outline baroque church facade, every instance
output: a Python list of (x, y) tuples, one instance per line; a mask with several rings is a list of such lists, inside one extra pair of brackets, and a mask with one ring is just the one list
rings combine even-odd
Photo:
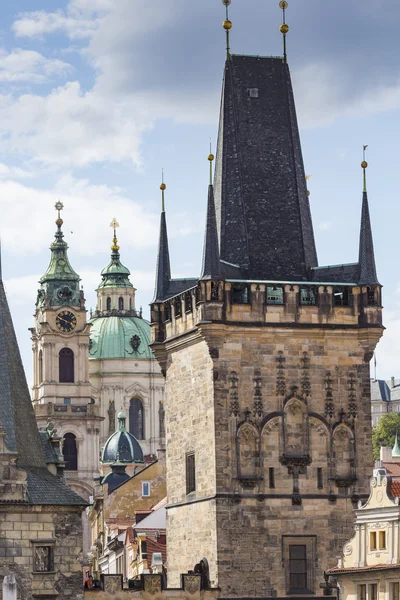
[(97, 308), (88, 320), (83, 290), (80, 286), (80, 278), (69, 262), (60, 212), (64, 206), (57, 202), (58, 217), (55, 238), (50, 248), (51, 252), (49, 267), (40, 282), (36, 305), (34, 326), (31, 330), (33, 346), (34, 372), (33, 403), (39, 428), (44, 429), (50, 419), (62, 440), (63, 455), (66, 464), (65, 473), (68, 485), (87, 500), (93, 495), (94, 479), (100, 476), (100, 453), (106, 441), (118, 428), (116, 415), (123, 410), (128, 416), (128, 429), (139, 442), (146, 456), (154, 456), (162, 444), (164, 379), (150, 349), (150, 325), (135, 308), (135, 289), (129, 279), (130, 271), (121, 264), (115, 228), (110, 264), (101, 272), (101, 281), (97, 291)]
[[(168, 587), (179, 587), (180, 574), (200, 563), (208, 563), (211, 588), (219, 588), (222, 597), (279, 597), (320, 594), (325, 571), (335, 566), (336, 558), (353, 528), (353, 505), (368, 496), (368, 483), (372, 467), (369, 361), (383, 332), (381, 290), (376, 271), (366, 183), (367, 162), (363, 161), (364, 179), (358, 261), (344, 265), (319, 266), (317, 256), (290, 73), (286, 56), (270, 58), (231, 55), (229, 45), (224, 74), (214, 183), (210, 182), (202, 271), (199, 277), (179, 281), (171, 276), (166, 217), (163, 204), (155, 292), (151, 310), (153, 350), (166, 378), (165, 423), (166, 435)], [(224, 21), (228, 42), (231, 21)]]

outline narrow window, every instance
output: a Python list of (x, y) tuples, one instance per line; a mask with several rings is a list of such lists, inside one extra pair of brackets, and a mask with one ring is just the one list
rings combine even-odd
[(185, 293), (185, 312), (188, 313), (192, 312), (192, 294), (190, 291)]
[(321, 468), (317, 468), (317, 483), (318, 489), (323, 489), (323, 469)]
[(386, 549), (386, 532), (384, 531), (379, 531), (379, 549), (382, 550)]
[(140, 399), (136, 398), (132, 398), (130, 402), (129, 415), (129, 431), (136, 439), (141, 440), (145, 439), (144, 432), (144, 414), (143, 405)]
[(358, 600), (366, 600), (366, 584), (363, 584), (358, 586)]
[(369, 596), (368, 600), (377, 600), (377, 584), (369, 584)]
[(148, 482), (142, 482), (142, 497), (149, 497), (150, 495), (150, 483)]
[(303, 593), (307, 591), (307, 558), (306, 545), (289, 545), (289, 569), (290, 589), (289, 593)]
[(191, 493), (196, 491), (195, 465), (195, 453), (190, 453), (186, 455), (186, 493), (187, 495)]
[(274, 469), (275, 468), (271, 467), (269, 469), (269, 488), (274, 489), (275, 487), (275, 476)]
[(374, 306), (377, 304), (376, 299), (375, 288), (373, 287), (367, 287), (367, 302), (368, 306)]
[(170, 321), (171, 319), (171, 304), (172, 303), (168, 302), (164, 304), (164, 307), (165, 321)]
[(391, 585), (391, 589), (390, 600), (400, 600), (399, 593), (399, 582), (393, 582)]
[(112, 298), (108, 297), (106, 303), (106, 309), (108, 312), (111, 311), (111, 299)]
[(65, 397), (64, 400), (64, 405), (71, 405), (71, 398), (69, 397)]
[(43, 382), (43, 353), (40, 349), (38, 362), (39, 364), (39, 384)]
[(175, 307), (175, 317), (177, 318), (182, 316), (182, 304), (180, 296), (175, 299), (174, 305)]
[(248, 285), (241, 284), (237, 284), (232, 287), (232, 304), (250, 304), (250, 291)]
[(147, 559), (147, 541), (143, 540), (141, 542), (141, 555), (143, 560)]
[(72, 471), (76, 471), (78, 469), (77, 448), (76, 438), (74, 434), (70, 433), (64, 434), (63, 443), (63, 454), (64, 460), (66, 464), (66, 470)]
[(63, 348), (59, 354), (59, 383), (74, 383), (74, 354), (72, 350), (68, 348)]
[(270, 305), (275, 305), (273, 304), (282, 305), (283, 303), (283, 289), (280, 287), (275, 287), (277, 286), (273, 287), (267, 287), (267, 304)]
[(34, 572), (49, 572), (53, 571), (53, 550), (52, 546), (43, 546), (35, 544), (34, 549)]
[(124, 299), (121, 297), (120, 296), (118, 303), (119, 309), (120, 311), (124, 310)]
[(300, 299), (301, 305), (316, 305), (317, 301), (316, 300), (316, 290), (317, 289), (308, 287), (306, 288), (301, 288), (301, 292)]
[(337, 306), (349, 306), (349, 288), (345, 287), (343, 288), (339, 287), (335, 287), (334, 290), (334, 305)]
[(377, 548), (377, 536), (376, 532), (371, 532), (370, 535), (370, 550), (376, 550)]

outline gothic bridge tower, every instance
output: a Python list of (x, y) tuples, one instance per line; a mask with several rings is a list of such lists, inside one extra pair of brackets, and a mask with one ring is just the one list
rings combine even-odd
[[(368, 495), (368, 483), (372, 466), (369, 361), (382, 334), (381, 289), (376, 272), (366, 185), (362, 197), (361, 229), (358, 261), (344, 265), (318, 266), (308, 195), (289, 68), (285, 56), (272, 58), (231, 55), (228, 46), (223, 85), (214, 185), (209, 186), (203, 266), (199, 279), (175, 280), (171, 278), (166, 221), (163, 205), (155, 294), (152, 306), (152, 347), (166, 375), (165, 425), (166, 429), (168, 509), (168, 586), (177, 588), (180, 575), (207, 557), (212, 585), (220, 587), (222, 597), (282, 597), (301, 594), (320, 595), (324, 571), (335, 565), (343, 543), (352, 534), (354, 502)], [(224, 23), (228, 40), (231, 23), (228, 18)], [(285, 23), (281, 30), (285, 37), (289, 29)]]
[(82, 496), (88, 500), (93, 490), (93, 478), (98, 476), (99, 450), (99, 435), (101, 420), (99, 409), (92, 398), (89, 380), (89, 336), (90, 326), (87, 322), (84, 296), (80, 286), (80, 278), (70, 265), (67, 253), (68, 248), (62, 229), (63, 221), (59, 215), (63, 207), (62, 202), (56, 202), (58, 217), (56, 221), (57, 228), (55, 239), (50, 248), (51, 252), (50, 263), (46, 272), (41, 279), (36, 305), (34, 326), (31, 330), (33, 343), (34, 371), (33, 402), (38, 426), (44, 429), (49, 419), (57, 427), (58, 433), (63, 439), (63, 451), (66, 468), (65, 474), (68, 484)]

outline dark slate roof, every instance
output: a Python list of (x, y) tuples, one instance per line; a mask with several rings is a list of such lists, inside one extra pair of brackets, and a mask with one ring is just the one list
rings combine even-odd
[(310, 267), (317, 266), (317, 260), (312, 223), (289, 69), (281, 58), (267, 58), (243, 56), (232, 56), (226, 63), (222, 97), (215, 179), (215, 202), (221, 260), (241, 266), (248, 280), (307, 280)]
[(153, 303), (154, 302), (165, 299), (171, 277), (170, 260), (169, 253), (166, 217), (164, 209), (161, 214), (159, 244), (156, 269), (156, 278)]
[(164, 300), (171, 298), (193, 288), (197, 285), (199, 279), (195, 278), (186, 278), (184, 279), (172, 279), (170, 282), (167, 290), (164, 297)]
[(49, 438), (47, 431), (39, 431), (42, 450), (46, 464), (56, 464), (63, 463), (62, 457), (59, 456), (55, 450)]
[(359, 267), (358, 263), (353, 263), (349, 264), (328, 266), (324, 266), (311, 269), (311, 281), (317, 282), (348, 283), (353, 283), (354, 284), (358, 282), (359, 272)]
[(42, 451), (41, 443), (20, 354), (4, 288), (3, 282), (0, 280), (0, 423), (5, 430), (5, 443), (9, 451), (19, 453), (18, 465), (22, 467), (46, 467)]
[(9, 451), (18, 453), (17, 466), (27, 472), (27, 483), (28, 501), (33, 504), (43, 504), (86, 505), (85, 501), (76, 494), (59, 478), (51, 474), (46, 467), (46, 462), (29, 392), (3, 283), (0, 278), (0, 423), (5, 431), (5, 444)]
[(375, 262), (373, 241), (368, 202), (368, 197), (367, 192), (363, 192), (363, 196), (361, 222), (360, 238), (359, 257), (359, 281), (360, 285), (364, 285), (368, 284), (373, 285), (379, 285), (377, 275)]
[(222, 270), (220, 260), (218, 236), (215, 209), (213, 185), (209, 185), (208, 194), (208, 198), (207, 215), (205, 235), (203, 255), (203, 261), (201, 279), (210, 279), (217, 280), (221, 278)]
[(27, 472), (28, 494), (28, 503), (35, 505), (53, 505), (76, 506), (87, 507), (87, 502), (73, 491), (63, 480), (49, 472), (47, 468), (37, 468), (31, 467)]

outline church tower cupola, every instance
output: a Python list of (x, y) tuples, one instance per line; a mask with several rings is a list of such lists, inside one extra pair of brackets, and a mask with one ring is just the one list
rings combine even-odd
[(96, 316), (108, 316), (125, 315), (130, 314), (136, 316), (135, 301), (135, 294), (136, 290), (129, 279), (130, 271), (121, 263), (116, 229), (120, 226), (114, 217), (110, 225), (114, 232), (111, 250), (111, 261), (101, 272), (102, 280), (97, 290), (98, 301), (97, 306)]
[(63, 221), (61, 217), (61, 212), (64, 208), (62, 203), (59, 200), (55, 205), (58, 215), (56, 222), (57, 228), (54, 240), (50, 247), (51, 253), (50, 262), (46, 272), (40, 280), (40, 287), (37, 298), (37, 307), (71, 305), (75, 306), (82, 305), (84, 301), (82, 292), (79, 287), (80, 277), (73, 269), (69, 261), (67, 252), (68, 246), (64, 239), (64, 235), (62, 229)]

